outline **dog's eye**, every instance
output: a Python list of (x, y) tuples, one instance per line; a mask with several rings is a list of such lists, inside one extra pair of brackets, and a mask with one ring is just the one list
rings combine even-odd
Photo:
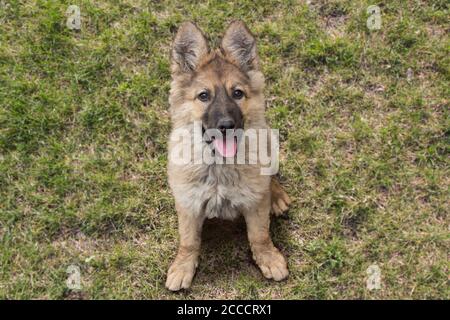
[(203, 102), (207, 102), (209, 100), (209, 96), (208, 92), (204, 92), (206, 91), (202, 92), (198, 95), (198, 99)]
[(238, 89), (234, 90), (232, 94), (234, 99), (241, 99), (244, 95), (243, 91)]

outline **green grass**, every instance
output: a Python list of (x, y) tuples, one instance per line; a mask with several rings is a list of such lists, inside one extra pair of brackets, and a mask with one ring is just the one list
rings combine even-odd
[[(126, 1), (0, 1), (0, 298), (140, 298), (258, 298), (297, 299), (450, 298), (448, 280), (450, 170), (449, 165), (449, 9), (447, 1), (310, 1), (270, 1), (254, 6), (252, 1), (226, 2), (213, 0), (203, 4), (173, 2)], [(185, 20), (196, 20), (215, 44), (229, 21), (238, 18), (244, 19), (259, 39), (259, 53), (266, 78), (267, 115), (272, 126), (281, 130), (281, 177), (294, 202), (287, 218), (272, 221), (274, 242), (287, 255), (291, 274), (287, 282), (275, 283), (264, 279), (251, 259), (243, 222), (206, 224), (200, 266), (191, 291), (173, 294), (164, 289), (165, 274), (177, 246), (176, 216), (166, 177), (167, 139), (170, 128), (167, 103), (170, 77), (169, 46), (178, 25)], [(67, 30), (65, 11), (71, 3), (81, 6), (82, 31)], [(66, 289), (66, 268), (73, 263), (81, 267), (82, 292)], [(382, 28), (378, 31), (368, 31), (366, 8), (373, 3), (382, 6)], [(366, 288), (366, 268), (376, 263), (382, 271), (382, 289), (370, 291)], [(406, 78), (409, 67), (414, 77)]]

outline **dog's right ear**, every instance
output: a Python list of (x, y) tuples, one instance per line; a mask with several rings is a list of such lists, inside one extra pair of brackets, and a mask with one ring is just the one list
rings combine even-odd
[(243, 21), (235, 20), (229, 26), (226, 31), (222, 40), (221, 46), (227, 57), (233, 61), (244, 70), (247, 71), (254, 69), (258, 69), (258, 58), (255, 38), (249, 30)]
[(188, 73), (194, 71), (197, 67), (202, 57), (208, 53), (209, 51), (207, 40), (200, 29), (192, 22), (184, 22), (179, 28), (172, 47), (172, 71), (176, 73)]

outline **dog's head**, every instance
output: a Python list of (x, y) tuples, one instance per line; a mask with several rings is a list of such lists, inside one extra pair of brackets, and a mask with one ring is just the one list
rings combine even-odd
[(186, 22), (180, 27), (173, 43), (172, 52), (172, 82), (170, 100), (171, 106), (172, 120), (175, 127), (185, 125), (196, 121), (201, 122), (204, 130), (215, 129), (221, 132), (224, 137), (222, 141), (214, 141), (220, 153), (225, 154), (230, 152), (235, 153), (236, 143), (231, 144), (225, 141), (225, 135), (237, 129), (245, 129), (252, 125), (261, 126), (265, 124), (263, 94), (264, 78), (259, 69), (255, 38), (242, 21), (234, 21), (228, 27), (222, 39), (220, 48), (216, 50), (210, 50), (207, 40), (201, 30), (194, 23)]

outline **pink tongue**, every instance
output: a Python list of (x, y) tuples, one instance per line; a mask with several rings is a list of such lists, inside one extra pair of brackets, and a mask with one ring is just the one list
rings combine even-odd
[(220, 139), (216, 139), (214, 140), (214, 144), (215, 150), (216, 150), (224, 157), (234, 157), (237, 151), (237, 146), (235, 137), (231, 138), (233, 139), (225, 139), (227, 138)]

